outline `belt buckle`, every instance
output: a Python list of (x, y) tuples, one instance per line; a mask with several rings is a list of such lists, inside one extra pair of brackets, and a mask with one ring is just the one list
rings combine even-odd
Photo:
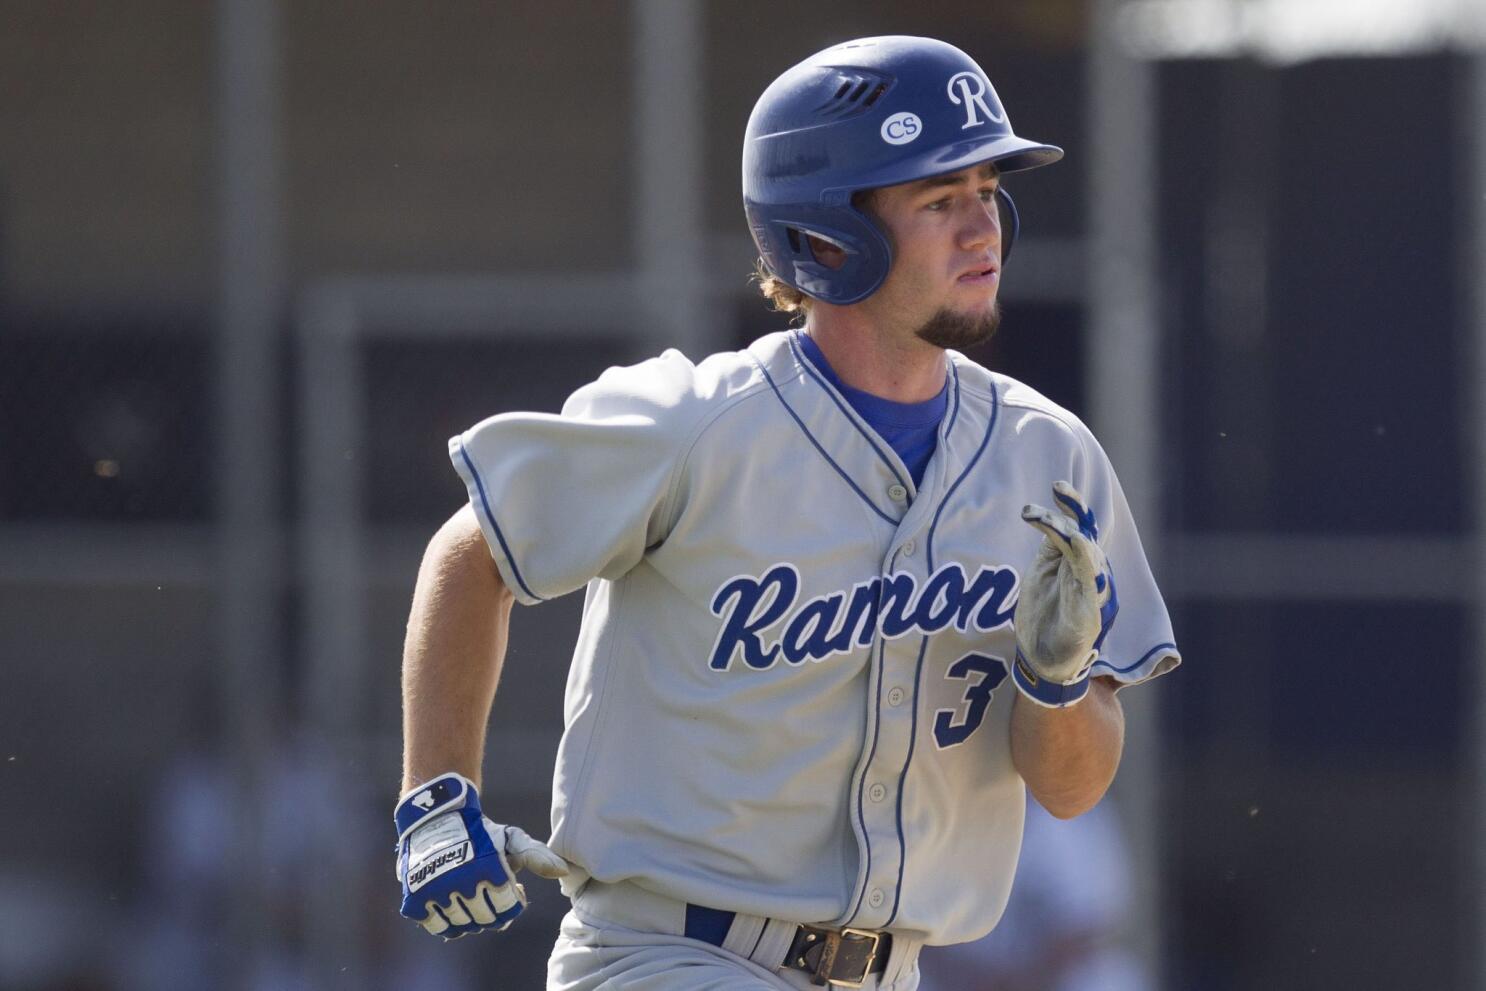
[[(877, 954), (881, 938), (880, 933), (848, 928), (829, 932), (816, 975), (829, 986), (854, 989), (860, 989), (864, 984)], [(838, 976), (835, 972), (838, 962), (850, 968), (850, 972)], [(858, 940), (870, 940), (870, 945), (862, 948)], [(842, 957), (843, 945), (849, 952)], [(849, 944), (847, 937), (857, 937)]]

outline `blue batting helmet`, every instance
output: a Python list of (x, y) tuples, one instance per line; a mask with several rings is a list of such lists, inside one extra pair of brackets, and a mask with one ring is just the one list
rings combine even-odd
[[(762, 261), (771, 273), (810, 297), (842, 306), (864, 300), (884, 282), (893, 260), (890, 242), (872, 218), (852, 204), (853, 193), (918, 180), (993, 161), (1003, 173), (1030, 169), (1059, 160), (1063, 149), (1015, 136), (1007, 114), (984, 72), (967, 54), (946, 43), (928, 38), (888, 36), (850, 41), (819, 52), (785, 72), (767, 88), (753, 109), (745, 135), (742, 175), (745, 212)], [(998, 197), (1003, 222), (1002, 255), (1007, 257), (1019, 225), (1014, 203), (1003, 189)], [(847, 258), (838, 270), (822, 265), (811, 251), (808, 234), (842, 247)]]

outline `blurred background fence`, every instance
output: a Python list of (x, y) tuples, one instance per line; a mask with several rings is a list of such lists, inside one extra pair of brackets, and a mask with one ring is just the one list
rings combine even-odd
[[(510, 933), (440, 945), (397, 918), (390, 821), (399, 764), (398, 664), (409, 595), (423, 543), (463, 498), (443, 445), (451, 434), (503, 409), (550, 409), (605, 368), (675, 345), (694, 358), (781, 327), (747, 282), (753, 255), (738, 201), (739, 142), (752, 100), (780, 70), (832, 41), (882, 32), (943, 36), (979, 58), (1022, 131), (1068, 148), (1064, 164), (1015, 179), (1025, 228), (1003, 290), (1007, 321), (979, 359), (1027, 381), (1089, 420), (1122, 471), (1188, 661), (1176, 676), (1131, 694), (1130, 752), (1111, 801), (1122, 835), (1121, 907), (1103, 934), (1139, 962), (1134, 988), (1485, 988), (1486, 692), (1486, 535), (1486, 5), (1476, 0), (1011, 0), (792, 4), (699, 2), (366, 4), (0, 0), (0, 823), (0, 989), (536, 988), (565, 903), (553, 885), (532, 881), (533, 909)], [(490, 736), (486, 791), (496, 816), (544, 832), (564, 680), (580, 604), (572, 597), (519, 613)], [(1061, 987), (1054, 959), (1042, 973), (993, 987)]]

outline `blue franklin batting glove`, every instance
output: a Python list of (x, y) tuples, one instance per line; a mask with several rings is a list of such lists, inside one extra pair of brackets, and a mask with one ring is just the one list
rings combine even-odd
[(497, 825), (483, 816), (476, 787), (465, 777), (451, 771), (407, 792), (400, 799), (394, 815), (398, 832), (397, 871), (403, 893), (400, 914), (417, 922), (429, 932), (449, 940), (480, 931), (504, 929), (522, 912), (528, 900), (523, 886), (515, 881), (516, 870), (529, 869), (543, 877), (558, 878), (569, 871), (565, 860), (517, 827)]
[(1061, 516), (1035, 504), (1023, 507), (1022, 518), (1045, 535), (1037, 556), (1022, 583), (1013, 621), (1017, 645), (1012, 677), (1020, 692), (1039, 705), (1057, 708), (1071, 706), (1086, 697), (1091, 668), (1118, 613), (1118, 599), (1112, 571), (1099, 543), (1097, 522), (1082, 496), (1068, 482), (1060, 481), (1053, 484), (1053, 494)]

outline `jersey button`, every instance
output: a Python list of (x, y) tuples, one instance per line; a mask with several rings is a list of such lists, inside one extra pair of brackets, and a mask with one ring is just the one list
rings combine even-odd
[(868, 793), (871, 800), (875, 803), (879, 803), (883, 801), (887, 794), (887, 789), (880, 783), (875, 783), (870, 788)]
[(888, 692), (887, 698), (890, 706), (898, 706), (904, 701), (905, 693), (901, 688), (895, 687)]
[(901, 552), (904, 556), (911, 556), (914, 552), (916, 548), (916, 544), (913, 540), (909, 540), (902, 545)]
[(876, 908), (881, 907), (885, 900), (885, 893), (880, 889), (874, 889), (869, 893), (868, 902), (871, 907)]
[(906, 500), (907, 496), (907, 488), (900, 484), (893, 484), (887, 489), (887, 493), (890, 499), (895, 502), (902, 502)]

